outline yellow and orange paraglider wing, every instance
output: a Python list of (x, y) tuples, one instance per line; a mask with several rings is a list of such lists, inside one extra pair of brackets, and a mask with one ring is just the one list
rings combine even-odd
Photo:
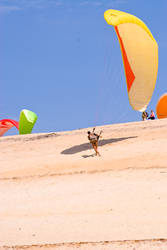
[(156, 110), (156, 112), (158, 119), (167, 118), (167, 93), (165, 93), (165, 94), (161, 96), (157, 103)]
[(126, 78), (129, 101), (133, 109), (140, 111), (144, 111), (150, 101), (155, 87), (157, 75), (158, 67), (158, 46), (150, 31), (144, 23), (138, 18), (134, 16), (127, 13), (115, 10), (108, 10), (104, 13), (104, 17), (108, 24), (114, 26), (120, 44), (124, 66)]

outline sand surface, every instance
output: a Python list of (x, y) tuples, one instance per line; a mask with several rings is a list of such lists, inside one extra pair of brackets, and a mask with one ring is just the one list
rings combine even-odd
[(167, 249), (167, 127), (167, 119), (159, 120), (102, 126), (97, 128), (97, 132), (103, 129), (103, 135), (98, 146), (102, 157), (96, 157), (87, 139), (87, 129), (54, 133), (10, 136), (0, 138), (0, 249), (101, 249), (151, 249)]

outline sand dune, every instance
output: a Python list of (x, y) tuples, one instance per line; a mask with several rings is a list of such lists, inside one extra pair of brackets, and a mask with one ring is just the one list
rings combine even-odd
[(90, 128), (61, 132), (0, 137), (0, 249), (107, 249), (167, 249), (167, 183), (167, 119), (160, 120), (109, 125), (97, 127), (97, 131), (103, 130), (103, 135), (98, 146), (102, 157), (96, 157), (87, 139), (87, 132)]

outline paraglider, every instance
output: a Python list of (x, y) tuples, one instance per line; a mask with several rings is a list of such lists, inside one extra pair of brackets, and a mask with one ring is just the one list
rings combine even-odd
[(162, 95), (159, 99), (156, 106), (156, 112), (158, 119), (167, 118), (167, 93), (166, 93)]
[(19, 134), (30, 134), (35, 123), (37, 119), (37, 115), (33, 112), (29, 110), (24, 109), (20, 112), (19, 127)]
[(158, 47), (157, 43), (154, 38), (147, 26), (138, 18), (130, 14), (121, 11), (109, 9), (104, 14), (104, 18), (108, 24), (114, 26), (120, 45), (121, 49), (126, 79), (128, 95), (130, 104), (134, 110), (143, 112), (146, 108), (150, 101), (155, 87), (157, 75), (158, 67)]
[(18, 129), (19, 129), (19, 122), (16, 121), (11, 119), (2, 119), (4, 120), (0, 120), (0, 136), (2, 136), (10, 129), (14, 126)]
[(0, 136), (2, 136), (10, 129), (14, 126), (19, 130), (19, 134), (30, 134), (32, 130), (37, 119), (37, 115), (33, 112), (25, 109), (20, 112), (20, 118), (18, 123), (17, 121), (10, 119), (6, 119), (0, 120)]

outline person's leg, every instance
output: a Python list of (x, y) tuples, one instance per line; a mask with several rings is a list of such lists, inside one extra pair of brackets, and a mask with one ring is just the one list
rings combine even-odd
[(95, 150), (96, 156), (98, 155), (99, 157), (100, 155), (97, 148), (98, 148), (98, 142), (94, 142), (92, 143), (91, 143), (94, 150)]
[(98, 151), (98, 141), (95, 145), (95, 147), (96, 155), (100, 156), (100, 153)]
[(94, 150), (95, 150), (96, 156), (97, 154), (97, 152), (96, 145), (94, 144), (92, 145)]
[(94, 142), (91, 142), (91, 144), (97, 156), (96, 147), (96, 146)]

